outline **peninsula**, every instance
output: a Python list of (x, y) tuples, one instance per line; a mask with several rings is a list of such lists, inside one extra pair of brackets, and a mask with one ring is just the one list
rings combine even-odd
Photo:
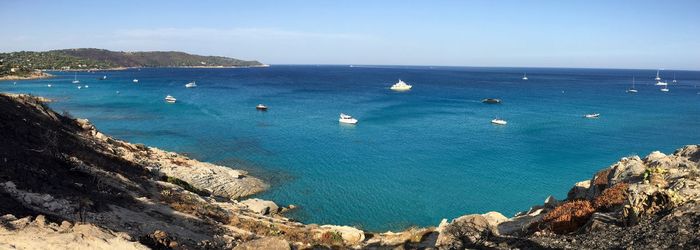
[(249, 61), (226, 57), (216, 56), (203, 56), (174, 51), (128, 52), (89, 48), (54, 50), (41, 52), (25, 51), (5, 53), (0, 53), (0, 80), (27, 79), (45, 78), (51, 76), (41, 71), (48, 70), (101, 70), (140, 67), (258, 67), (268, 66), (256, 61)]
[(45, 105), (40, 98), (21, 94), (0, 94), (0, 222), (0, 248), (61, 249), (313, 249), (336, 248), (369, 249), (524, 249), (697, 248), (700, 244), (700, 145), (687, 145), (668, 155), (655, 151), (645, 157), (626, 157), (573, 186), (565, 199), (558, 200), (550, 196), (545, 201), (509, 218), (497, 212), (466, 215), (450, 220), (445, 219), (436, 227), (410, 228), (400, 232), (368, 232), (347, 226), (303, 224), (286, 218), (283, 213), (294, 206), (281, 207), (271, 201), (245, 198), (268, 188), (267, 184), (243, 171), (198, 161), (179, 154), (115, 139), (101, 132), (85, 119), (75, 119), (58, 114)]

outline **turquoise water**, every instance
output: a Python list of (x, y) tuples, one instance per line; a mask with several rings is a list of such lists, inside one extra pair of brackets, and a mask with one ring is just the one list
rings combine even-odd
[[(74, 74), (57, 72), (58, 78), (30, 81), (0, 82), (0, 91), (30, 93), (58, 99), (51, 107), (90, 119), (101, 130), (118, 138), (185, 153), (198, 159), (245, 169), (271, 183), (273, 188), (258, 197), (300, 207), (288, 215), (307, 223), (352, 225), (375, 231), (396, 230), (413, 225), (437, 225), (441, 219), (496, 210), (508, 215), (543, 201), (548, 194), (563, 198), (573, 183), (588, 178), (596, 171), (627, 155), (648, 153), (653, 150), (671, 151), (685, 144), (700, 143), (700, 87), (700, 72), (675, 71), (679, 84), (670, 86), (670, 93), (662, 93), (653, 85), (654, 70), (637, 70), (514, 68), (291, 66), (290, 66), (276, 65), (269, 68), (227, 69), (135, 69), (94, 73), (78, 72), (78, 78), (90, 88), (78, 89), (70, 82)], [(396, 93), (387, 88), (399, 78), (415, 86), (410, 92)], [(338, 124), (339, 112), (351, 114), (361, 121), (355, 126)], [(638, 94), (625, 94), (634, 74), (637, 80)], [(502, 105), (481, 104), (480, 100), (489, 97), (502, 98)], [(508, 126), (495, 126), (489, 123), (495, 116), (508, 120)], [(167, 104), (162, 99), (169, 94), (178, 98), (177, 104)], [(259, 103), (269, 105), (269, 112), (259, 112), (253, 108)], [(584, 113), (601, 113), (601, 119), (583, 119)], [(183, 84), (196, 79), (199, 88), (186, 89)], [(519, 80), (526, 70), (530, 81)], [(672, 71), (662, 71), (663, 76), (672, 77)], [(135, 78), (141, 80), (137, 85), (130, 81)], [(105, 74), (108, 80), (95, 80)]]

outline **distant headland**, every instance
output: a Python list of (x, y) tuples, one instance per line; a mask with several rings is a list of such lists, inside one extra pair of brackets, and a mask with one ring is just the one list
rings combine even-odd
[(27, 51), (0, 53), (0, 80), (27, 79), (45, 78), (51, 76), (40, 71), (49, 70), (101, 70), (146, 67), (202, 67), (209, 68), (232, 67), (266, 67), (266, 65), (254, 60), (251, 61), (219, 56), (204, 56), (175, 51), (125, 52), (91, 48), (80, 48), (76, 49), (66, 49), (37, 52), (33, 51)]

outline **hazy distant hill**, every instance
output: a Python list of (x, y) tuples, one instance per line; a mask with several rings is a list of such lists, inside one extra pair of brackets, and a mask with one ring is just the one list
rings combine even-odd
[(130, 52), (112, 51), (100, 49), (86, 48), (74, 49), (55, 50), (42, 52), (20, 51), (22, 52), (0, 53), (0, 76), (4, 75), (19, 74), (37, 69), (101, 69), (121, 67), (208, 67), (261, 66), (262, 64), (257, 61), (248, 61), (225, 57), (215, 56), (203, 56), (173, 51), (139, 52)]

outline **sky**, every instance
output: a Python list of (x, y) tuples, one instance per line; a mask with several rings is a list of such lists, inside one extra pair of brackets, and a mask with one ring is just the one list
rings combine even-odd
[(366, 0), (250, 1), (64, 1), (0, 0), (0, 52), (27, 50), (38, 51), (56, 49), (89, 47), (123, 51), (154, 51), (173, 50), (205, 55), (216, 55), (260, 61), (269, 64), (340, 64), (470, 66), (683, 69), (700, 70), (700, 0), (659, 1), (591, 0), (548, 1), (544, 0), (520, 1), (513, 0), (435, 1), (372, 1)]

